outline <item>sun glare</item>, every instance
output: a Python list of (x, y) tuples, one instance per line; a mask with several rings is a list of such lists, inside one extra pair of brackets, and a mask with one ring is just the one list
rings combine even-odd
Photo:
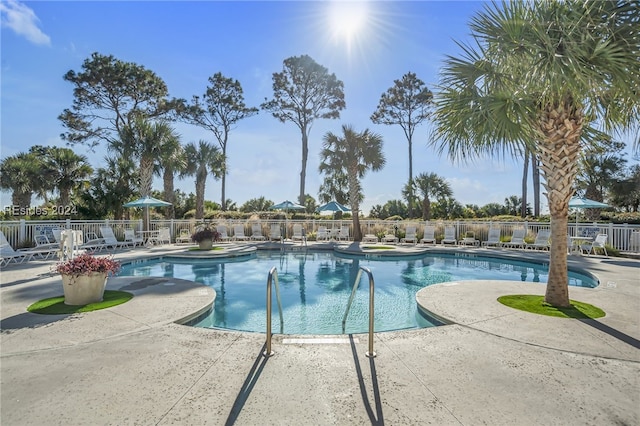
[(367, 3), (363, 1), (350, 2), (336, 1), (332, 1), (329, 12), (329, 21), (332, 37), (337, 42), (346, 42), (348, 46), (366, 30), (368, 18), (368, 12)]

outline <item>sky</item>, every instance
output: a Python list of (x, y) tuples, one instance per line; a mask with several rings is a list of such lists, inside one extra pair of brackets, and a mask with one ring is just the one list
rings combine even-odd
[[(27, 2), (0, 0), (1, 20), (1, 158), (27, 151), (31, 145), (68, 146), (59, 136), (64, 130), (57, 116), (73, 102), (72, 85), (62, 79), (68, 70), (81, 71), (82, 62), (94, 52), (141, 65), (157, 74), (167, 84), (170, 97), (189, 99), (206, 91), (207, 79), (217, 72), (241, 82), (247, 106), (257, 106), (273, 96), (272, 73), (281, 72), (285, 58), (307, 54), (344, 83), (346, 107), (335, 120), (317, 120), (310, 131), (306, 191), (317, 199), (322, 177), (318, 171), (323, 136), (329, 131), (339, 135), (343, 124), (352, 125), (357, 132), (367, 128), (383, 136), (386, 165), (381, 171), (368, 173), (362, 181), (365, 197), (360, 209), (367, 214), (372, 206), (401, 198), (401, 189), (408, 179), (408, 144), (400, 126), (375, 125), (370, 119), (382, 94), (407, 72), (414, 72), (434, 92), (439, 72), (446, 55), (460, 56), (461, 50), (456, 42), (469, 42), (469, 19), (484, 8), (484, 2), (442, 1), (381, 2), (241, 1), (136, 1), (46, 1)], [(301, 134), (293, 122), (282, 123), (263, 110), (258, 115), (240, 121), (230, 135), (228, 146), (228, 169), (226, 195), (239, 206), (248, 200), (262, 196), (275, 203), (298, 198), (301, 163)], [(522, 161), (513, 158), (483, 159), (470, 163), (453, 163), (429, 146), (431, 123), (423, 123), (415, 132), (413, 144), (413, 174), (436, 173), (450, 184), (455, 199), (463, 204), (503, 203), (506, 197), (521, 194)], [(202, 139), (215, 143), (214, 135), (201, 128), (181, 123), (173, 124), (184, 144)], [(94, 168), (102, 166), (107, 151), (104, 145), (91, 152), (86, 146), (76, 145), (71, 148), (87, 157)], [(205, 199), (220, 203), (221, 182), (208, 178)], [(192, 177), (176, 181), (176, 187), (188, 193), (196, 191)], [(11, 204), (10, 193), (1, 193), (1, 208)], [(154, 181), (154, 189), (162, 190), (161, 180)], [(543, 212), (547, 200), (542, 197)]]

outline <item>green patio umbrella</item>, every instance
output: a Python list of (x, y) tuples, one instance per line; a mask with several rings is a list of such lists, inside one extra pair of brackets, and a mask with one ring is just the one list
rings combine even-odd
[(149, 230), (149, 207), (163, 207), (170, 206), (171, 203), (148, 196), (146, 196), (137, 200), (126, 203), (122, 206), (130, 208), (139, 207), (145, 209), (145, 213), (144, 230), (147, 231)]

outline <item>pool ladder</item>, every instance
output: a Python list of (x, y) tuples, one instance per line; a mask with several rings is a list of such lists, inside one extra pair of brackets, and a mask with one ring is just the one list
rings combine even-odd
[(262, 356), (269, 357), (275, 353), (271, 349), (272, 332), (271, 329), (272, 295), (272, 283), (275, 282), (276, 299), (278, 304), (280, 324), (280, 333), (283, 334), (283, 314), (281, 300), (279, 290), (279, 284), (277, 271), (277, 267), (272, 267), (268, 275), (267, 281), (266, 300), (267, 304), (266, 309), (266, 319), (267, 323), (266, 330), (266, 348)]
[[(363, 271), (367, 273), (369, 280), (369, 324), (368, 351), (364, 354), (368, 357), (372, 358), (376, 356), (373, 345), (374, 339), (374, 293), (375, 285), (373, 275), (369, 269), (361, 266), (358, 271), (352, 290), (342, 321), (342, 332), (345, 333), (346, 322), (354, 297), (359, 285)], [(266, 337), (265, 350), (262, 356), (269, 357), (275, 354), (271, 349), (272, 337), (272, 321), (271, 317), (272, 311), (272, 286), (275, 281), (276, 300), (278, 304), (280, 324), (280, 333), (283, 334), (283, 313), (279, 290), (279, 284), (277, 271), (277, 267), (272, 267), (269, 272), (267, 280), (266, 301), (267, 305), (266, 310)]]
[(374, 293), (375, 285), (372, 272), (367, 267), (360, 266), (352, 290), (342, 322), (342, 332), (345, 333), (346, 322), (354, 297), (359, 285), (363, 271), (368, 275), (369, 281), (369, 315), (368, 346), (368, 350), (365, 354), (367, 357), (372, 358), (376, 356), (373, 346), (374, 338)]

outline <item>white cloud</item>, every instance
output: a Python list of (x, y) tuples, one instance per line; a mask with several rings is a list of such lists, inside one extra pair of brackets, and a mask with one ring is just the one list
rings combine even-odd
[(23, 36), (32, 43), (42, 45), (51, 45), (50, 37), (41, 31), (38, 27), (39, 19), (29, 7), (14, 0), (0, 1), (0, 9), (1, 23), (3, 27), (8, 27), (17, 34)]

